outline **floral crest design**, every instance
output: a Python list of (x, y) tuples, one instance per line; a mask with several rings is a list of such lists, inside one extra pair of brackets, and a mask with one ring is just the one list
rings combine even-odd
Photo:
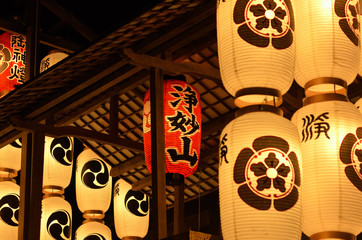
[(283, 138), (272, 136), (263, 136), (254, 140), (252, 148), (245, 148), (241, 150), (236, 160), (234, 168), (234, 182), (240, 185), (238, 189), (238, 193), (241, 199), (250, 206), (260, 210), (269, 210), (272, 206), (279, 211), (285, 211), (293, 207), (298, 200), (300, 183), (300, 173), (297, 155), (289, 149), (289, 144)]
[(290, 1), (288, 0), (238, 0), (235, 5), (234, 10), (234, 20), (235, 24), (241, 24), (238, 29), (238, 33), (241, 38), (251, 44), (260, 47), (267, 47), (271, 44), (275, 49), (284, 49), (289, 47), (293, 43), (294, 21), (294, 16)]
[(339, 21), (339, 24), (342, 30), (348, 38), (352, 41), (354, 45), (358, 46), (359, 44), (359, 34), (360, 36), (359, 29), (359, 1), (357, 0), (336, 0), (335, 3), (335, 12), (337, 16), (341, 18)]
[(344, 138), (341, 144), (339, 152), (340, 159), (343, 163), (347, 165), (345, 168), (345, 173), (348, 178), (353, 184), (356, 187), (362, 192), (362, 127), (356, 129), (356, 134), (348, 133)]

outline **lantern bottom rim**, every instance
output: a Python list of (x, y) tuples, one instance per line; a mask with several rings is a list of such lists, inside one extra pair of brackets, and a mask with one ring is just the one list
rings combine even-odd
[(280, 91), (276, 89), (263, 87), (253, 87), (251, 88), (244, 88), (237, 91), (235, 95), (235, 99), (234, 102), (237, 107), (241, 108), (252, 105), (260, 105), (260, 104), (273, 106), (277, 107), (281, 105), (283, 101), (281, 91)]
[(310, 236), (310, 240), (317, 240), (330, 239), (332, 238), (338, 240), (336, 239), (343, 240), (356, 240), (356, 236), (350, 233), (345, 232), (331, 231), (324, 231), (326, 232), (322, 232), (316, 233)]

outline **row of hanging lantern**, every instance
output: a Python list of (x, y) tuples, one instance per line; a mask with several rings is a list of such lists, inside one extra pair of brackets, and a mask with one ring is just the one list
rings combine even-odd
[[(357, 76), (359, 64), (359, 1), (327, 0), (299, 1), (279, 0), (219, 0), (217, 4), (217, 30), (219, 59), (222, 81), (227, 91), (235, 97), (235, 104), (240, 108), (238, 117), (226, 126), (220, 137), (219, 176), (220, 210), (223, 235), (225, 239), (300, 239), (302, 231), (313, 239), (354, 239), (361, 231), (362, 221), (360, 200), (362, 196), (361, 154), (362, 148), (362, 116), (346, 96), (346, 88)], [(291, 86), (293, 79), (305, 89), (304, 106), (293, 115), (292, 122), (270, 112), (275, 111), (281, 102), (281, 97)]]

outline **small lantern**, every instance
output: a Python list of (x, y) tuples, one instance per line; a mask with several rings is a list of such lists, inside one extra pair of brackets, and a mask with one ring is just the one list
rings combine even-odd
[(7, 177), (12, 178), (16, 177), (21, 167), (21, 162), (22, 146), (21, 139), (18, 139), (13, 142), (1, 148), (0, 149), (0, 177)]
[(1, 179), (0, 184), (0, 227), (1, 239), (18, 239), (18, 227), (19, 205), (20, 200), (19, 195), (20, 190), (19, 186), (15, 182), (15, 180), (9, 179)]
[(73, 158), (74, 145), (72, 137), (58, 137), (60, 138), (45, 137), (44, 154), (44, 160), (43, 183), (43, 193), (47, 194), (50, 193), (58, 193), (63, 194), (65, 188), (69, 185), (72, 176)]
[(300, 239), (301, 233), (301, 185), (300, 146), (297, 129), (290, 121), (274, 113), (263, 111), (257, 111), (243, 114), (232, 121), (224, 128), (220, 137), (219, 154), (219, 190), (221, 225), (224, 239), (241, 239), (245, 240), (264, 239), (272, 240), (291, 239)]
[(333, 0), (320, 0), (316, 1), (312, 1), (295, 1), (296, 17), (296, 28), (299, 32), (296, 36), (296, 63), (295, 78), (298, 84), (306, 89), (307, 97), (310, 93), (334, 92), (344, 88), (349, 84), (353, 82), (357, 74), (359, 67), (360, 52), (359, 45), (359, 0)]
[[(197, 169), (200, 155), (201, 135), (201, 117), (200, 96), (196, 89), (185, 81), (179, 80), (175, 80), (171, 77), (164, 80), (163, 88), (164, 90), (164, 119), (165, 147), (166, 173), (172, 173), (181, 174), (185, 177), (190, 176)], [(152, 173), (151, 138), (151, 119), (150, 96), (150, 90), (148, 90), (144, 99), (143, 126), (143, 133), (145, 156), (147, 168)]]
[(217, 26), (218, 52), (221, 77), (225, 88), (235, 99), (236, 106), (243, 107), (247, 105), (258, 104), (280, 105), (282, 101), (282, 95), (287, 92), (293, 82), (295, 51), (294, 14), (290, 0), (267, 1), (261, 0), (217, 0)]
[(112, 233), (110, 229), (105, 225), (104, 224), (102, 220), (96, 221), (98, 220), (93, 220), (89, 221), (85, 221), (77, 230), (75, 234), (75, 240), (111, 240), (112, 238)]
[(51, 51), (50, 53), (41, 60), (40, 67), (40, 73), (46, 70), (55, 64), (59, 62), (69, 56), (67, 54), (63, 52), (55, 51)]
[(96, 218), (101, 219), (104, 217), (104, 213), (108, 210), (111, 201), (112, 187), (112, 183), (110, 173), (110, 166), (101, 159), (90, 149), (86, 149), (80, 153), (77, 159), (76, 176), (76, 196), (78, 207), (83, 214), (83, 217), (87, 219), (92, 218)]
[(115, 227), (117, 236), (123, 240), (132, 240), (141, 239), (147, 235), (149, 224), (149, 200), (148, 196), (143, 193), (139, 191), (133, 191), (130, 184), (121, 179), (116, 182), (114, 189), (114, 201), (113, 199), (114, 207), (114, 215)]
[(26, 40), (24, 36), (7, 32), (2, 33), (0, 36), (0, 93), (4, 94), (11, 90), (14, 90), (14, 86), (24, 83), (25, 79), (25, 60)]
[(303, 157), (303, 172), (304, 172), (302, 193), (303, 195), (302, 207), (303, 211), (302, 229), (304, 233), (314, 239), (354, 239), (361, 231), (362, 215), (361, 217), (362, 207), (361, 203), (362, 195), (362, 116), (351, 102), (333, 100), (311, 103), (304, 106), (296, 112), (292, 118), (292, 122), (296, 124), (299, 132)]
[(53, 239), (69, 240), (71, 239), (72, 231), (71, 232), (72, 226), (72, 210), (70, 204), (66, 201), (62, 195), (53, 194), (55, 195), (46, 195), (42, 201), (42, 208), (40, 236), (40, 240), (55, 240)]

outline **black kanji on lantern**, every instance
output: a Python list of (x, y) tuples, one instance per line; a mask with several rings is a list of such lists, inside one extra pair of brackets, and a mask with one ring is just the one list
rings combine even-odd
[(302, 142), (305, 142), (314, 138), (314, 139), (318, 139), (321, 135), (323, 132), (323, 134), (326, 138), (330, 139), (328, 132), (330, 129), (330, 125), (326, 120), (330, 119), (329, 118), (329, 112), (324, 112), (316, 117), (312, 114), (305, 116), (303, 119)]
[(180, 154), (176, 149), (170, 148), (168, 148), (167, 151), (169, 154), (173, 162), (181, 161), (185, 161), (189, 162), (191, 166), (193, 166), (197, 163), (198, 157), (196, 151), (193, 151), (193, 152), (192, 156), (190, 153), (190, 149), (191, 139), (187, 137), (182, 137), (183, 145), (183, 150)]
[(220, 157), (220, 161), (219, 165), (221, 166), (222, 164), (222, 162), (229, 163), (226, 157), (228, 150), (228, 146), (227, 148), (226, 141), (229, 140), (225, 137), (227, 137), (227, 133), (226, 135), (225, 133), (221, 140), (220, 145), (220, 150), (219, 148), (220, 154), (219, 159)]
[(198, 100), (196, 96), (196, 92), (192, 90), (190, 86), (186, 86), (186, 87), (184, 90), (181, 86), (175, 85), (173, 85), (173, 88), (179, 92), (173, 92), (169, 93), (174, 97), (177, 99), (176, 100), (171, 102), (170, 102), (173, 108), (175, 108), (179, 105), (181, 101), (184, 101), (186, 104), (185, 108), (189, 113), (193, 113), (193, 108), (198, 105)]
[(168, 122), (169, 120), (169, 125), (173, 128), (169, 131), (180, 131), (186, 135), (191, 135), (200, 129), (199, 123), (196, 120), (195, 114), (191, 114), (191, 119), (180, 111), (176, 111), (176, 115), (168, 117), (167, 118)]

